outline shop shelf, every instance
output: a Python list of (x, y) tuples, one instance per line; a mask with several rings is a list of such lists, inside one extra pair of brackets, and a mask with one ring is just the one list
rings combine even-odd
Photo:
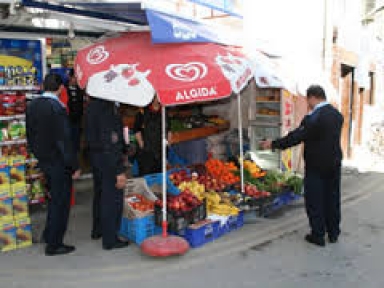
[(27, 142), (27, 140), (25, 139), (20, 139), (18, 140), (9, 140), (0, 142), (0, 146), (6, 146), (13, 145), (22, 144), (26, 144)]
[(197, 228), (194, 228), (194, 225), (189, 226), (186, 230), (185, 238), (189, 243), (192, 248), (195, 248), (200, 247), (207, 243), (214, 241), (218, 236), (218, 232), (220, 223), (217, 221), (213, 222), (211, 222), (201, 225), (196, 225)]
[(130, 219), (123, 217), (121, 222), (120, 235), (134, 242), (139, 245), (147, 238), (153, 236), (155, 232), (154, 218), (153, 215), (150, 215), (145, 217), (133, 219)]
[(46, 199), (45, 196), (41, 196), (41, 197), (34, 199), (30, 199), (29, 202), (30, 205), (33, 205), (45, 203)]
[(0, 85), (0, 91), (35, 91), (40, 90), (40, 86), (31, 85), (25, 86), (16, 85), (14, 86), (10, 86)]
[(41, 173), (36, 173), (38, 174), (27, 175), (26, 178), (28, 180), (32, 180), (40, 178), (44, 177), (43, 176), (43, 174)]
[(25, 114), (20, 114), (18, 115), (14, 115), (4, 116), (0, 116), (0, 121), (6, 121), (20, 119), (25, 119)]

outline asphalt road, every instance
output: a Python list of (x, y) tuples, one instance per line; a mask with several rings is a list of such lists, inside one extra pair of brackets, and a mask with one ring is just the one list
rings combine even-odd
[(186, 256), (168, 259), (152, 259), (141, 255), (137, 247), (111, 252), (102, 251), (100, 243), (89, 240), (89, 208), (86, 199), (72, 212), (71, 225), (68, 237), (69, 243), (75, 243), (78, 249), (75, 254), (61, 257), (43, 257), (43, 245), (35, 245), (30, 248), (0, 255), (0, 273), (1, 287), (27, 287), (31, 288), (56, 287), (77, 287), (114, 288), (127, 286), (134, 287), (165, 287), (169, 288), (208, 287), (266, 287), (270, 288), (325, 287), (355, 288), (384, 287), (384, 278), (382, 270), (384, 262), (384, 215), (382, 207), (384, 200), (384, 175), (374, 174), (357, 175), (353, 174), (344, 178), (343, 187), (344, 194), (342, 235), (338, 244), (328, 244), (325, 248), (315, 247), (304, 242), (303, 238), (307, 231), (307, 221), (300, 204), (271, 219), (257, 221), (247, 225), (242, 229), (201, 248), (192, 250)]

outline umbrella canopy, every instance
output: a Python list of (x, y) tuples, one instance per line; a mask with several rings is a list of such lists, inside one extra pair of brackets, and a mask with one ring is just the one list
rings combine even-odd
[(75, 61), (75, 68), (79, 83), (82, 88), (86, 87), (89, 95), (100, 98), (124, 103), (137, 106), (147, 106), (152, 100), (154, 95), (157, 94), (161, 103), (167, 106), (184, 104), (202, 101), (216, 100), (230, 96), (232, 92), (239, 93), (253, 76), (251, 65), (247, 59), (237, 48), (211, 43), (159, 44), (152, 44), (150, 32), (126, 32), (114, 37), (104, 39), (99, 42), (79, 51)]

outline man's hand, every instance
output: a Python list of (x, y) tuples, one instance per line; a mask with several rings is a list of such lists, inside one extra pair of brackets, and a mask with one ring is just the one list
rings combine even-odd
[(270, 140), (265, 140), (260, 142), (260, 147), (265, 150), (273, 148), (272, 147), (272, 141)]
[(122, 174), (117, 175), (116, 180), (116, 188), (119, 189), (124, 189), (126, 185), (127, 179), (126, 175), (124, 174), (126, 173), (122, 173)]
[(75, 180), (79, 179), (79, 178), (81, 174), (81, 170), (79, 169), (80, 170), (76, 170), (72, 175), (72, 179)]

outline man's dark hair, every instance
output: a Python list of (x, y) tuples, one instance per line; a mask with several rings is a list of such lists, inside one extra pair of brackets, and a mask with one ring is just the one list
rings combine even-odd
[(63, 83), (63, 81), (60, 75), (56, 74), (49, 74), (45, 77), (43, 86), (45, 91), (53, 92), (58, 91), (60, 87)]
[(317, 85), (311, 85), (307, 90), (307, 97), (314, 97), (318, 99), (325, 100), (327, 99), (326, 96), (324, 89), (321, 86)]

